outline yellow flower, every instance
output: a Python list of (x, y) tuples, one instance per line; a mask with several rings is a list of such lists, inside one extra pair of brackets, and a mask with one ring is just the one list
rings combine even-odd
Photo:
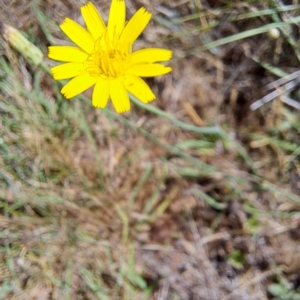
[(71, 46), (50, 46), (48, 57), (65, 63), (52, 68), (51, 71), (55, 80), (59, 80), (72, 78), (61, 90), (62, 94), (68, 99), (77, 95), (95, 85), (92, 97), (92, 105), (104, 109), (110, 97), (117, 112), (121, 113), (130, 110), (129, 92), (143, 102), (147, 103), (155, 99), (153, 92), (141, 77), (151, 77), (166, 74), (173, 69), (157, 62), (169, 61), (172, 56), (172, 51), (166, 49), (154, 48), (143, 49), (132, 52), (132, 45), (148, 24), (151, 18), (151, 14), (143, 8), (139, 9), (125, 25), (126, 9), (124, 0), (112, 0), (107, 26), (106, 26), (96, 8), (91, 2), (81, 7), (81, 12), (85, 22), (87, 30), (72, 20), (68, 18), (60, 25), (61, 30), (79, 47)]

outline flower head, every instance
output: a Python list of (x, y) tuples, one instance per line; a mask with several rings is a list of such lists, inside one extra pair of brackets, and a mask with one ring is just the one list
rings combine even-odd
[(24, 37), (18, 30), (14, 28), (9, 25), (0, 23), (0, 32), (3, 36), (6, 41), (14, 48), (26, 59), (31, 63), (36, 66), (37, 66), (43, 62), (43, 55), (42, 51)]
[(81, 7), (81, 12), (85, 22), (87, 29), (68, 18), (59, 26), (62, 30), (76, 46), (50, 46), (48, 57), (65, 63), (52, 68), (51, 71), (55, 80), (72, 79), (63, 87), (61, 91), (67, 99), (74, 97), (89, 88), (95, 85), (92, 97), (92, 105), (104, 109), (110, 97), (117, 112), (121, 113), (130, 110), (128, 91), (143, 102), (147, 103), (155, 99), (155, 96), (147, 84), (141, 77), (151, 77), (165, 74), (173, 70), (159, 63), (171, 59), (172, 51), (166, 49), (154, 48), (143, 49), (132, 52), (132, 45), (148, 24), (151, 18), (151, 14), (143, 8), (139, 9), (125, 25), (125, 13), (126, 9), (124, 0), (112, 0), (107, 27), (95, 7), (91, 2)]

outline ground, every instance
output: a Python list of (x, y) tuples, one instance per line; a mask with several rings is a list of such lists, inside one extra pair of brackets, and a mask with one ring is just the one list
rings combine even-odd
[[(1, 37), (0, 46), (0, 299), (198, 299), (205, 300), (276, 299), (289, 300), (300, 299), (300, 199), (299, 170), (300, 138), (298, 90), (299, 42), (299, 7), (296, 1), (239, 1), (205, 0), (165, 1), (126, 0), (128, 19), (141, 5), (154, 14), (152, 20), (134, 47), (163, 47), (173, 50), (172, 73), (148, 81), (158, 98), (146, 106), (133, 99), (131, 112), (118, 115), (110, 104), (104, 111), (91, 106), (91, 90), (71, 100), (64, 99), (60, 92), (63, 82), (56, 82), (46, 70), (55, 64), (47, 58), (47, 46), (67, 43), (58, 26), (67, 16), (83, 25), (79, 7), (86, 1), (45, 1), (5, 0), (0, 2), (1, 31), (6, 24), (18, 29), (45, 54), (43, 66), (36, 67), (25, 59)], [(253, 110), (253, 103), (275, 91), (277, 97)], [(99, 0), (94, 2), (105, 19), (111, 2)], [(294, 85), (289, 90), (286, 85), (289, 81)]]

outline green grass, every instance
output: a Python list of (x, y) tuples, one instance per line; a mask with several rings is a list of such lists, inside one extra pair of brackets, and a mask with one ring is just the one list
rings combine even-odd
[[(281, 295), (283, 290), (288, 290), (290, 296), (298, 294), (281, 282), (294, 280), (287, 275), (278, 284), (271, 275), (279, 273), (282, 265), (288, 268), (289, 249), (294, 249), (298, 239), (291, 237), (297, 227), (300, 198), (296, 185), (299, 168), (299, 112), (286, 107), (278, 100), (265, 105), (243, 122), (239, 123), (224, 92), (220, 106), (207, 102), (199, 109), (198, 104), (202, 95), (183, 90), (187, 95), (182, 101), (189, 101), (208, 126), (197, 126), (180, 105), (172, 106), (171, 99), (165, 106), (163, 92), (167, 82), (156, 81), (152, 83), (158, 94), (158, 101), (146, 105), (131, 95), (132, 109), (129, 114), (117, 115), (111, 106), (103, 110), (93, 109), (89, 96), (81, 95), (70, 101), (65, 100), (60, 93), (62, 83), (54, 81), (49, 73), (48, 60), (38, 67), (32, 67), (1, 39), (0, 79), (0, 299), (34, 299), (36, 291), (46, 299), (52, 293), (54, 299), (153, 299), (167, 292), (167, 299), (183, 299), (197, 295), (201, 274), (208, 281), (200, 287), (203, 293), (210, 284), (209, 279), (220, 284), (212, 288), (225, 299), (232, 293), (264, 295), (268, 288), (267, 283), (250, 279), (250, 285), (243, 286), (251, 272), (263, 275), (265, 270), (259, 266), (259, 250), (267, 253), (261, 260), (267, 265), (268, 279), (274, 283), (269, 289), (273, 295)], [(181, 81), (176, 65), (181, 63), (193, 70), (198, 68), (193, 61), (199, 55), (210, 55), (221, 64), (225, 75), (233, 71), (234, 58), (228, 64), (220, 53), (247, 47), (254, 53), (258, 38), (267, 54), (272, 53), (268, 45), (267, 32), (275, 27), (282, 31), (279, 45), (288, 45), (292, 51), (291, 66), (284, 64), (287, 55), (281, 47), (279, 64), (269, 55), (258, 54), (244, 58), (255, 61), (265, 72), (266, 80), (274, 80), (273, 74), (282, 77), (289, 73), (298, 56), (296, 39), (288, 32), (299, 19), (295, 14), (300, 8), (293, 6), (280, 7), (274, 2), (257, 7), (256, 11), (246, 12), (240, 2), (226, 6), (188, 13), (167, 24), (159, 25), (162, 20), (157, 18), (155, 24), (162, 30), (176, 29), (164, 43), (171, 48), (173, 42), (180, 43), (182, 53), (175, 52), (173, 82), (180, 85)], [(35, 0), (31, 6), (35, 26), (42, 32), (42, 38), (33, 36), (32, 42), (45, 51), (47, 43), (56, 44), (60, 36), (59, 29), (47, 14), (47, 8)], [(221, 282), (227, 276), (222, 269), (234, 270), (238, 286), (226, 292)], [(208, 68), (199, 74), (208, 85), (215, 76), (214, 64), (208, 67), (210, 60), (202, 58)], [(240, 31), (222, 37), (223, 14), (228, 14), (227, 23)], [(245, 72), (233, 79), (236, 86), (243, 80), (252, 80), (252, 74)], [(187, 33), (199, 36), (199, 40), (186, 43)], [(202, 17), (208, 21), (206, 28), (198, 25)], [(283, 262), (271, 253), (281, 250)], [(224, 81), (217, 84), (226, 91), (226, 75)], [(287, 244), (280, 247), (281, 232)], [(208, 118), (211, 112), (218, 116), (215, 120)], [(266, 243), (262, 246), (255, 242), (261, 238)], [(203, 237), (208, 237), (209, 242), (203, 243)], [(249, 257), (256, 259), (252, 266)], [(284, 19), (285, 13), (294, 15)], [(211, 84), (211, 92), (215, 91), (215, 85)], [(255, 3), (249, 2), (250, 7), (255, 8)], [(79, 7), (75, 6), (71, 9), (77, 12)], [(171, 279), (177, 278), (177, 286)]]

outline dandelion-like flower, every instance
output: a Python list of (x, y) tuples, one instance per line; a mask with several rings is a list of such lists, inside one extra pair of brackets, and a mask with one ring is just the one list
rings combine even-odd
[(173, 70), (160, 63), (171, 59), (172, 51), (158, 48), (150, 48), (132, 51), (132, 45), (148, 24), (152, 14), (141, 7), (125, 25), (126, 9), (124, 0), (112, 0), (107, 27), (100, 14), (91, 2), (81, 7), (81, 12), (86, 25), (86, 29), (67, 17), (60, 27), (70, 40), (78, 46), (50, 46), (48, 57), (65, 63), (54, 67), (50, 70), (55, 80), (72, 79), (62, 88), (61, 93), (68, 99), (73, 97), (93, 86), (92, 103), (94, 107), (105, 108), (110, 97), (117, 112), (121, 113), (130, 110), (129, 92), (146, 104), (155, 99), (155, 95), (146, 83), (141, 77), (151, 77), (165, 74)]

